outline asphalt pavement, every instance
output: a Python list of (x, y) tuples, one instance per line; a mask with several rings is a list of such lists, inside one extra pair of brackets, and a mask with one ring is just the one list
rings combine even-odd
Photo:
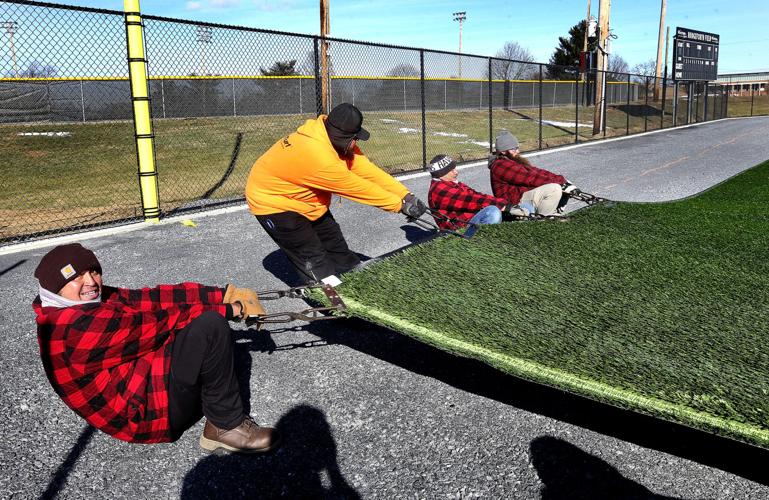
[[(355, 319), (277, 326), (259, 332), (234, 324), (237, 364), (251, 413), (259, 422), (277, 425), (286, 438), (283, 447), (269, 456), (206, 455), (196, 444), (203, 426), (201, 421), (175, 443), (155, 445), (125, 444), (89, 427), (57, 398), (47, 381), (39, 357), (31, 303), (38, 290), (32, 273), (47, 247), (10, 252), (0, 248), (0, 407), (3, 416), (0, 446), (0, 498), (358, 498), (769, 498), (768, 451), (626, 411), (504, 375), (479, 362), (450, 355), (399, 334)], [(693, 195), (769, 158), (769, 116), (720, 122), (531, 155), (533, 164), (562, 173), (581, 188), (611, 199), (631, 201), (665, 201)], [(197, 227), (174, 223), (82, 241), (100, 257), (106, 284), (134, 287), (191, 280), (211, 284), (233, 283), (258, 289), (281, 288), (297, 280), (283, 256), (246, 209), (212, 216), (189, 215)], [(334, 201), (332, 209), (353, 250), (369, 257), (381, 255), (430, 236), (426, 231), (405, 223), (404, 217), (346, 201)], [(459, 179), (480, 190), (490, 192), (485, 164), (461, 169)], [(429, 179), (421, 175), (403, 180), (419, 197), (426, 198)], [(301, 300), (284, 299), (267, 304), (270, 312), (305, 308)], [(472, 311), (445, 310), (446, 320)]]

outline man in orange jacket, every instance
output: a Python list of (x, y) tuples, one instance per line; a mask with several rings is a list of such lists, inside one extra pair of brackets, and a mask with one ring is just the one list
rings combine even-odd
[(358, 256), (349, 249), (342, 233), (329, 209), (333, 194), (392, 212), (401, 212), (410, 217), (420, 217), (427, 209), (426, 205), (398, 181), (368, 160), (357, 145), (357, 141), (369, 139), (369, 132), (362, 128), (363, 115), (353, 104), (344, 103), (337, 106), (328, 114), (307, 121), (293, 133), (279, 140), (253, 164), (247, 183), (245, 193), (250, 210), (270, 236), (286, 254), (305, 282), (317, 282), (352, 269), (360, 264)]

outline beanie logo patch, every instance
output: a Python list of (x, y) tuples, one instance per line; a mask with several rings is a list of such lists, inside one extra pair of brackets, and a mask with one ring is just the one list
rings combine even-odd
[(451, 164), (453, 161), (452, 157), (447, 156), (443, 158), (434, 163), (430, 164), (430, 169), (432, 172), (440, 170), (446, 167)]
[(70, 264), (65, 265), (60, 271), (62, 275), (65, 279), (68, 279), (76, 274), (74, 267)]

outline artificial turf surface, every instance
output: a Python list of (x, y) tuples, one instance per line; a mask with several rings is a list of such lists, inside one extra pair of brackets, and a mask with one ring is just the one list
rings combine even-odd
[(697, 196), (680, 201), (654, 204), (624, 203), (601, 205), (573, 213), (570, 222), (522, 222), (483, 227), (470, 241), (449, 235), (412, 247), (358, 273), (348, 274), (339, 289), (348, 313), (391, 328), (448, 351), (485, 361), (502, 371), (598, 400), (769, 448), (769, 238), (769, 165), (768, 161)]

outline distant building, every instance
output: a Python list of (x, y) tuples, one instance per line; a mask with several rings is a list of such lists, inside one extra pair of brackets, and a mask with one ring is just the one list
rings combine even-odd
[(719, 74), (715, 83), (729, 86), (729, 91), (730, 95), (751, 95), (751, 90), (756, 95), (766, 95), (769, 85), (769, 71), (761, 71), (757, 72), (745, 72), (739, 73)]

